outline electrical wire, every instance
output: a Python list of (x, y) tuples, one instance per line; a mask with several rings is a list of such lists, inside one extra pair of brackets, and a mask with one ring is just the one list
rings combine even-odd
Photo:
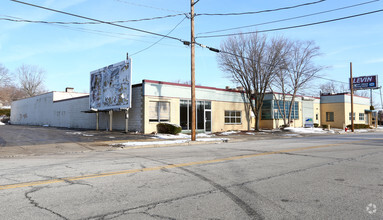
[(266, 22), (250, 25), (243, 26), (230, 28), (218, 30), (211, 31), (198, 33), (197, 35), (203, 34), (207, 34), (221, 32), (239, 29), (245, 28), (258, 26), (275, 23), (303, 18), (331, 12), (347, 9), (364, 5), (380, 1), (381, 0), (372, 0), (374, 1), (369, 1), (361, 3), (343, 7), (333, 9), (329, 10), (322, 11), (320, 12), (314, 13), (298, 16), (282, 19)]
[(168, 9), (156, 7), (142, 4), (135, 3), (122, 0), (115, 0), (115, 1), (123, 3), (132, 5), (136, 6), (149, 8), (163, 11), (171, 12), (180, 13), (184, 13), (184, 12)]
[[(136, 52), (129, 56), (133, 56), (142, 52), (146, 50), (151, 48), (152, 47), (157, 44), (165, 38), (166, 37), (161, 37), (160, 39), (149, 46), (141, 50)], [(173, 32), (186, 18), (185, 16), (173, 29), (169, 31), (166, 35), (167, 36)]]
[[(4, 18), (0, 18), (0, 20), (4, 20), (8, 21), (17, 22), (37, 23), (52, 24), (73, 24), (77, 25), (90, 24), (103, 24), (103, 22), (71, 22), (51, 21), (42, 21), (34, 20), (20, 19)], [(182, 15), (186, 15), (184, 14), (175, 14), (173, 15), (169, 15), (158, 17), (147, 18), (131, 20), (127, 20), (111, 21), (107, 22), (110, 23), (115, 24), (117, 23), (121, 23), (134, 22), (145, 21), (161, 19), (174, 17)]]
[(300, 7), (305, 6), (316, 4), (326, 1), (327, 0), (318, 0), (320, 1), (311, 2), (297, 5), (285, 7), (280, 8), (272, 9), (257, 11), (247, 12), (229, 13), (204, 13), (196, 14), (196, 16), (231, 16), (242, 15), (257, 14), (262, 13), (273, 12), (283, 10), (291, 9)]
[(379, 9), (381, 10), (377, 10), (359, 14), (349, 16), (333, 19), (317, 22), (299, 25), (285, 27), (279, 28), (270, 29), (266, 30), (255, 31), (239, 33), (226, 34), (216, 35), (210, 35), (200, 36), (197, 38), (212, 38), (219, 37), (234, 36), (238, 35), (247, 34), (261, 33), (275, 31), (291, 29), (304, 27), (316, 25), (325, 23), (334, 22), (336, 21), (348, 19), (356, 17), (363, 16), (376, 13), (381, 12), (383, 11), (383, 9)]
[(111, 25), (127, 29), (144, 33), (158, 36), (175, 40), (183, 42), (185, 41), (181, 39), (174, 37), (161, 34), (153, 32), (135, 28), (130, 27), (118, 24), (112, 23), (105, 21), (100, 20), (88, 17), (75, 14), (62, 11), (45, 7), (29, 3), (16, 0), (9, 0), (11, 1), (27, 5), (34, 7), (40, 8), (46, 10), (52, 11), (63, 14), (67, 15), (84, 19)]

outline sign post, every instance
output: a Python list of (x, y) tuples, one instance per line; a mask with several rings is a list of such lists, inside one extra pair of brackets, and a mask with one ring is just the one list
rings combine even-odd
[(354, 83), (352, 73), (352, 62), (350, 62), (350, 82), (351, 98), (351, 129), (353, 133), (354, 131), (354, 118), (353, 114), (354, 116), (353, 101), (353, 89), (354, 91), (353, 85)]

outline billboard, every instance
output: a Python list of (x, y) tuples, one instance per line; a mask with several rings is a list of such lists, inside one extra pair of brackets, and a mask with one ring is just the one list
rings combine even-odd
[(352, 81), (353, 85), (353, 89), (355, 90), (370, 89), (377, 89), (378, 87), (378, 76), (376, 75), (372, 75), (374, 76), (368, 76), (354, 77)]
[(132, 89), (131, 80), (131, 73), (132, 69), (131, 64), (131, 59), (130, 59), (114, 64), (110, 65), (94, 71), (90, 72), (90, 108), (93, 110), (105, 110), (120, 109), (131, 108), (131, 87)]

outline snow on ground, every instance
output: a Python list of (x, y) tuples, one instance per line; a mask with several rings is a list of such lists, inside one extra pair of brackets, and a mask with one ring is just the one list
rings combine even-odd
[(383, 129), (383, 126), (378, 126), (377, 129)]
[(219, 134), (221, 135), (230, 135), (239, 133), (241, 131), (226, 131), (228, 132), (223, 132)]
[[(127, 147), (136, 146), (155, 145), (160, 145), (179, 144), (186, 143), (190, 142), (190, 139), (183, 139), (181, 140), (174, 140), (158, 141), (140, 142), (129, 142), (116, 144), (112, 144), (112, 146), (123, 146)], [(227, 138), (197, 138), (196, 141), (199, 142), (212, 142), (216, 141), (217, 142), (226, 141), (230, 140)]]
[(83, 134), (83, 136), (87, 137), (91, 137), (95, 135), (89, 134)]
[[(190, 139), (191, 137), (191, 135), (183, 134), (184, 133), (180, 133), (176, 135), (168, 134), (157, 134), (152, 138), (157, 139)], [(205, 133), (201, 133), (196, 135), (197, 138), (210, 138), (214, 136), (215, 135)]]
[(4, 123), (0, 122), (0, 126), (2, 125), (6, 125)]
[(326, 131), (321, 128), (299, 128), (288, 127), (284, 128), (284, 131), (287, 131), (295, 133), (328, 133), (328, 131)]
[(363, 133), (368, 132), (371, 130), (367, 129), (354, 129), (354, 131), (358, 133)]
[(83, 134), (81, 133), (83, 132), (66, 132), (66, 134), (79, 135)]
[(247, 132), (244, 134), (251, 135), (264, 134), (266, 134), (266, 132), (262, 132), (264, 131), (260, 132)]
[(170, 140), (168, 141), (162, 141), (144, 142), (130, 142), (115, 144), (111, 144), (114, 146), (132, 146), (137, 146), (154, 145), (162, 145), (175, 144), (179, 144), (188, 142), (188, 140)]

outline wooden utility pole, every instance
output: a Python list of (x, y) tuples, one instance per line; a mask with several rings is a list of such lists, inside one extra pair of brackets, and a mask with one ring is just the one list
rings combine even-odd
[(195, 141), (196, 139), (196, 109), (195, 90), (195, 45), (194, 26), (194, 0), (191, 0), (191, 12), (190, 16), (191, 20), (191, 105), (192, 109), (191, 132), (191, 141)]
[(352, 62), (350, 62), (350, 82), (351, 98), (351, 129), (353, 133), (354, 131), (354, 115), (353, 100), (353, 83), (352, 68)]

